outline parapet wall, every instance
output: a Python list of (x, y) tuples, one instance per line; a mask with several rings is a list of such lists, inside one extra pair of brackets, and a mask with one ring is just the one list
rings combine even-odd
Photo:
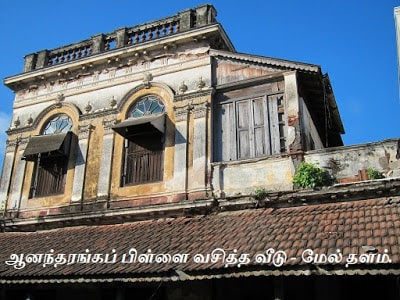
[(306, 152), (304, 158), (306, 162), (314, 163), (328, 171), (333, 180), (340, 183), (348, 182), (352, 182), (369, 179), (364, 177), (365, 169), (372, 168), (380, 172), (386, 177), (400, 177), (400, 140), (396, 139), (391, 139), (382, 141), (357, 145), (328, 148)]
[(50, 50), (43, 50), (37, 53), (29, 54), (25, 56), (24, 72), (28, 72), (34, 70), (52, 66), (76, 60), (116, 49), (139, 44), (159, 39), (181, 32), (194, 28), (211, 24), (216, 22), (216, 13), (215, 8), (211, 5), (203, 5), (195, 8), (182, 11), (173, 16), (127, 28), (123, 27), (112, 32), (105, 34), (101, 33), (93, 36), (89, 39), (80, 42)]

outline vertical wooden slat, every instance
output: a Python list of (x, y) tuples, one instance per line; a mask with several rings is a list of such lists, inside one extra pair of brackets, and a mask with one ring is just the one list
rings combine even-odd
[(265, 155), (270, 155), (272, 154), (271, 143), (270, 126), (269, 111), (268, 102), (268, 98), (269, 97), (265, 96), (263, 98), (263, 103), (264, 123), (264, 139)]
[(234, 160), (237, 158), (236, 153), (236, 136), (235, 115), (233, 103), (227, 103), (222, 105), (220, 111), (221, 115), (221, 149), (222, 155), (221, 160), (226, 161)]
[(241, 101), (237, 103), (236, 107), (237, 111), (237, 134), (238, 142), (237, 140), (238, 150), (238, 158), (249, 158), (251, 153), (250, 148), (251, 143), (250, 136), (250, 110), (248, 101)]
[(277, 97), (275, 96), (270, 96), (268, 100), (269, 110), (270, 130), (271, 142), (271, 146), (272, 154), (279, 154), (280, 152), (280, 142), (279, 125), (278, 114)]
[(38, 197), (45, 196), (62, 193), (64, 191), (65, 179), (66, 174), (67, 170), (68, 157), (64, 156), (56, 157), (49, 156), (51, 157), (43, 157), (37, 163), (36, 185), (34, 187), (34, 191), (32, 194), (33, 197)]
[(278, 111), (279, 128), (280, 140), (280, 149), (281, 153), (286, 151), (286, 134), (287, 136), (286, 130), (286, 126), (285, 107), (285, 103), (283, 97), (283, 95), (277, 95)]
[(278, 99), (282, 99), (282, 94), (268, 95), (242, 100), (234, 100), (219, 105), (215, 118), (215, 136), (214, 141), (216, 145), (214, 151), (216, 161), (226, 161), (274, 154), (278, 154), (285, 151), (285, 136), (286, 124), (284, 120), (284, 108), (282, 104), (278, 104)]
[(264, 107), (263, 102), (264, 99), (260, 97), (253, 100), (253, 117), (254, 139), (254, 147), (255, 151), (254, 155), (256, 156), (260, 156), (265, 154), (266, 152), (265, 145), (264, 132), (265, 130), (264, 125), (265, 121), (264, 114)]
[(127, 177), (128, 159), (129, 150), (128, 149), (129, 145), (130, 145), (128, 140), (125, 139), (124, 142), (124, 149), (122, 171), (121, 186), (124, 186), (126, 183)]
[(163, 154), (163, 145), (159, 136), (159, 135), (150, 135), (143, 135), (135, 137), (129, 140), (129, 145), (126, 150), (128, 152), (126, 156), (125, 184), (132, 184), (134, 185), (143, 183), (159, 181), (162, 180), (163, 174), (162, 160)]

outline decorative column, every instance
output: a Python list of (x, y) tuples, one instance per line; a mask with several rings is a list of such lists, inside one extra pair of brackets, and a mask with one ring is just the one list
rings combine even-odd
[(8, 207), (12, 210), (18, 210), (21, 198), (24, 179), (25, 178), (26, 160), (22, 159), (28, 140), (28, 138), (24, 138), (17, 141), (18, 147), (16, 158), (16, 163), (15, 161), (16, 168), (14, 176), (14, 181), (13, 185), (11, 189), (11, 201)]
[(188, 105), (183, 107), (175, 107), (175, 131), (174, 164), (174, 190), (179, 193), (182, 192), (187, 193), (187, 143), (188, 109)]
[(10, 186), (11, 178), (13, 167), (16, 152), (17, 140), (8, 141), (7, 142), (5, 155), (3, 165), (2, 175), (0, 181), (0, 213), (5, 210)]
[(115, 124), (115, 119), (113, 120), (107, 120), (103, 121), (104, 131), (102, 153), (98, 185), (97, 196), (100, 199), (107, 199), (109, 196), (111, 176), (112, 164), (112, 160), (114, 137), (114, 132), (112, 128)]
[(86, 167), (87, 154), (88, 150), (89, 138), (92, 127), (92, 124), (85, 125), (79, 126), (78, 145), (76, 152), (76, 157), (74, 179), (71, 200), (72, 202), (76, 202), (81, 201), (83, 196), (84, 182)]
[(193, 164), (192, 173), (190, 177), (189, 190), (200, 190), (204, 191), (206, 187), (207, 165), (207, 148), (208, 144), (207, 135), (207, 119), (208, 103), (204, 102), (199, 104), (194, 105), (193, 111), (194, 115), (193, 150)]

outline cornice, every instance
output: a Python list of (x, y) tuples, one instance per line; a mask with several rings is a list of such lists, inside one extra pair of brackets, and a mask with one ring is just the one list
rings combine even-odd
[(196, 91), (192, 91), (190, 92), (177, 95), (175, 95), (174, 100), (174, 102), (180, 102), (188, 100), (190, 100), (202, 97), (206, 97), (210, 96), (214, 93), (214, 89), (212, 88), (203, 88), (205, 89), (200, 89)]

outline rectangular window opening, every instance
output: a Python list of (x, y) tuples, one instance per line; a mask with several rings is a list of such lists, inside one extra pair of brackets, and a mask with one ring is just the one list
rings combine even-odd
[(151, 132), (153, 133), (144, 134), (126, 138), (125, 143), (123, 166), (123, 172), (121, 180), (121, 186), (132, 185), (136, 185), (146, 183), (157, 182), (163, 180), (163, 156), (164, 150), (163, 135), (158, 132)]

